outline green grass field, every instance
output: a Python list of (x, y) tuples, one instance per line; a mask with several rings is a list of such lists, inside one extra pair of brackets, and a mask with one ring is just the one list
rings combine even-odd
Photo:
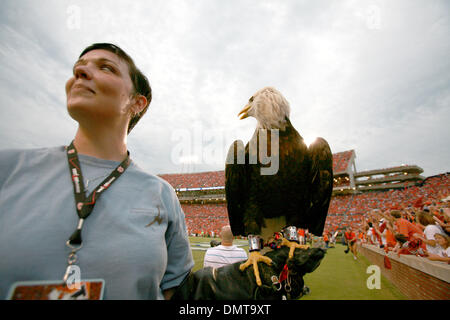
[[(407, 299), (398, 289), (385, 278), (381, 275), (381, 289), (368, 289), (366, 283), (368, 278), (371, 274), (366, 273), (367, 268), (370, 264), (368, 260), (363, 256), (359, 255), (355, 262), (351, 253), (345, 254), (344, 251), (346, 247), (336, 243), (336, 247), (328, 249), (326, 254), (319, 267), (312, 274), (307, 274), (304, 278), (305, 283), (311, 290), (310, 294), (301, 298), (303, 300), (402, 300)], [(205, 251), (197, 250), (192, 250), (195, 262), (194, 271), (202, 268)], [(203, 243), (209, 244), (211, 238), (198, 238), (192, 237), (190, 240), (193, 246)], [(241, 242), (234, 242), (236, 244)]]

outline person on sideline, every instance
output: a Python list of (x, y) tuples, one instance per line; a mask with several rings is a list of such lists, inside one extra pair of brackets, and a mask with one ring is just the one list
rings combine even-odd
[(81, 279), (103, 279), (103, 299), (168, 299), (190, 271), (194, 264), (187, 235), (184, 214), (173, 188), (165, 181), (155, 175), (145, 172), (132, 160), (127, 148), (127, 136), (148, 109), (152, 95), (148, 80), (135, 65), (129, 55), (116, 45), (105, 43), (96, 43), (83, 50), (73, 67), (73, 74), (65, 85), (68, 114), (79, 124), (74, 139), (65, 146), (24, 150), (4, 150), (0, 152), (0, 240), (0, 297), (5, 298), (10, 287), (17, 281), (59, 280), (64, 284), (71, 267), (79, 267)]
[(357, 239), (355, 234), (352, 230), (350, 226), (347, 229), (347, 230), (344, 235), (347, 243), (348, 247), (352, 253), (355, 261), (356, 259), (357, 261), (357, 256), (356, 241)]
[(337, 236), (339, 232), (340, 231), (335, 231), (335, 232), (332, 236), (330, 242), (330, 246), (332, 245), (334, 247), (336, 243)]
[(247, 260), (247, 254), (245, 250), (234, 245), (233, 244), (233, 236), (230, 225), (222, 227), (220, 234), (221, 240), (221, 244), (217, 246), (209, 248), (207, 250), (204, 257), (204, 267), (213, 267), (217, 268), (221, 267), (225, 265)]
[(327, 248), (328, 250), (329, 246), (329, 240), (328, 231), (324, 231), (323, 236), (323, 240), (325, 243), (325, 248)]

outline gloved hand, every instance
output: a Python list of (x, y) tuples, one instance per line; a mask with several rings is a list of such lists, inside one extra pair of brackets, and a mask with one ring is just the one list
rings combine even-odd
[[(293, 259), (288, 260), (289, 248), (283, 247), (264, 254), (272, 259), (272, 265), (270, 266), (262, 263), (258, 264), (263, 285), (259, 287), (256, 283), (252, 268), (248, 268), (243, 271), (238, 270), (241, 262), (239, 262), (218, 268), (206, 267), (188, 275), (173, 295), (172, 300), (277, 300), (285, 297), (289, 299), (296, 299), (303, 295), (304, 290), (304, 285), (303, 276), (307, 273), (313, 272), (319, 265), (325, 254), (324, 250), (319, 248), (315, 248), (304, 250), (296, 248)], [(284, 276), (281, 275), (284, 269)]]

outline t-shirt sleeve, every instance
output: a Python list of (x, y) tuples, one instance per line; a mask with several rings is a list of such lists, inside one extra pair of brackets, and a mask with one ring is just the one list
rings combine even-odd
[(435, 226), (427, 226), (423, 232), (425, 234), (425, 238), (428, 240), (435, 240), (434, 237), (435, 234), (438, 233), (439, 233), (439, 229), (434, 227)]
[(161, 282), (161, 289), (164, 290), (178, 286), (189, 273), (194, 265), (194, 263), (188, 238), (185, 221), (185, 217), (178, 199), (175, 193), (171, 187), (167, 186), (163, 196), (163, 200), (167, 207), (168, 217), (168, 226), (165, 235), (167, 250), (167, 266), (165, 274)]
[(449, 248), (448, 246), (446, 250), (442, 250), (442, 253), (444, 257), (450, 257), (450, 246)]
[(208, 249), (205, 254), (204, 259), (203, 267), (207, 267), (209, 266), (208, 257), (209, 259), (209, 254), (210, 250)]

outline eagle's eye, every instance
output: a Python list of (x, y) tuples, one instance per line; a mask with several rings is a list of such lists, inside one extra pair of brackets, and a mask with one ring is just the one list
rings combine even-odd
[(254, 97), (252, 96), (249, 100), (249, 102), (253, 102)]

